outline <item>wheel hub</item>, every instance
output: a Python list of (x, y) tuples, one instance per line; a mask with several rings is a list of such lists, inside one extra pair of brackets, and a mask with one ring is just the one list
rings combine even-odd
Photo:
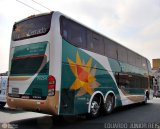
[(91, 104), (91, 111), (94, 115), (97, 114), (100, 106), (99, 105), (96, 101), (93, 101)]

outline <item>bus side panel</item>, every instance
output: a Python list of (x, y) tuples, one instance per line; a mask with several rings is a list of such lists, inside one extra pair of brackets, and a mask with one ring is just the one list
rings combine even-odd
[(99, 91), (104, 94), (102, 95), (104, 96), (106, 95), (108, 91), (112, 91), (115, 93), (116, 97), (116, 103), (117, 107), (122, 105), (121, 100), (121, 98), (119, 94), (118, 89), (115, 82), (106, 68), (103, 67), (92, 55), (88, 55), (86, 52), (81, 49), (78, 49), (64, 40), (63, 39), (62, 48), (62, 72), (61, 93), (60, 114), (65, 115), (70, 115), (86, 113), (88, 112), (88, 106), (90, 99), (92, 95), (95, 91)]

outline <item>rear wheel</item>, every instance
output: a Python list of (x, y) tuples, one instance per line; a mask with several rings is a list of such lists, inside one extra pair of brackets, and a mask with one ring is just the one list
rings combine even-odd
[(5, 106), (6, 102), (0, 102), (0, 108), (3, 108)]
[(89, 118), (95, 118), (99, 116), (100, 112), (100, 99), (98, 97), (94, 97), (91, 103), (90, 109), (90, 113), (88, 115)]
[(113, 111), (115, 103), (114, 100), (115, 102), (114, 96), (112, 95), (108, 95), (106, 99), (106, 102), (104, 104), (104, 108), (105, 114), (109, 114)]

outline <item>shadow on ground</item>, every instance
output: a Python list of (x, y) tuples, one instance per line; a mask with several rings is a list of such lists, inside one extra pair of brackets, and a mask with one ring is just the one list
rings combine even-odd
[(19, 109), (12, 109), (8, 107), (3, 107), (5, 108), (0, 108), (0, 112), (8, 113), (13, 114), (22, 113), (26, 112), (26, 111)]
[(10, 123), (11, 125), (13, 124), (17, 126), (18, 128), (16, 129), (64, 129), (83, 129), (84, 128), (100, 129), (104, 128), (104, 121), (107, 122), (112, 122), (110, 121), (109, 121), (111, 117), (116, 117), (118, 113), (119, 114), (122, 114), (126, 112), (132, 112), (130, 111), (135, 110), (138, 108), (144, 108), (152, 105), (152, 103), (149, 103), (145, 105), (139, 104), (135, 104), (122, 107), (118, 108), (117, 107), (113, 113), (109, 115), (105, 115), (101, 114), (101, 116), (96, 119), (92, 119), (88, 120), (85, 116), (86, 115), (76, 116), (77, 117), (68, 116), (63, 118), (61, 117), (46, 116), (40, 117), (27, 119), (17, 120), (19, 121), (14, 121)]

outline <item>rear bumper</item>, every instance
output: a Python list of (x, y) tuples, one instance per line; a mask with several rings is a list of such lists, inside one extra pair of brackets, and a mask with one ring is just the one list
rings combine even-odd
[(14, 98), (7, 96), (7, 103), (9, 107), (14, 108), (18, 108), (26, 110), (28, 110), (32, 111), (45, 113), (53, 115), (58, 115), (59, 113), (58, 114), (59, 109), (58, 111), (59, 105), (59, 93), (57, 90), (55, 96), (48, 96), (46, 100), (40, 100), (28, 99)]

